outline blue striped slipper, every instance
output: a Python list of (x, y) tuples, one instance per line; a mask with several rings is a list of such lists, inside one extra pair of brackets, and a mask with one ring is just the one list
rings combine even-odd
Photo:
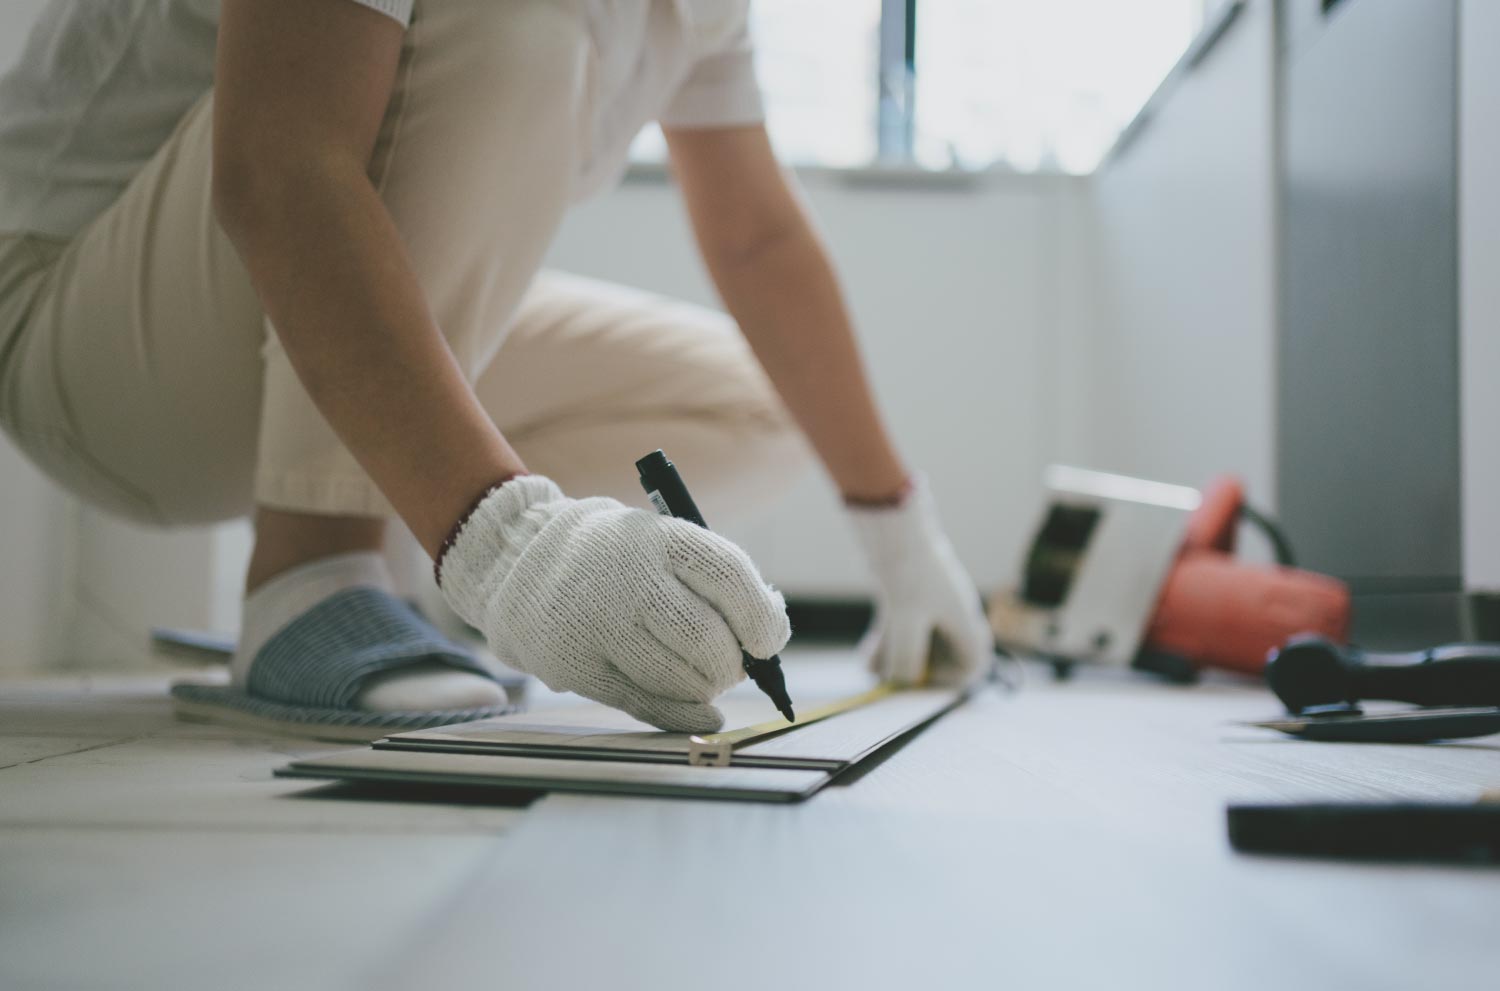
[[(374, 587), (354, 587), (335, 594), (286, 625), (267, 641), (252, 663), (245, 687), (179, 682), (170, 688), (175, 711), (181, 719), (227, 722), (306, 737), (343, 741), (369, 741), (389, 734), (494, 717), (519, 710), (516, 704), (454, 710), (370, 712), (352, 708), (363, 682), (370, 676), (417, 663), (436, 661), (493, 679), (494, 675), (472, 655), (448, 640), (406, 603)], [(519, 697), (506, 687), (512, 701)]]

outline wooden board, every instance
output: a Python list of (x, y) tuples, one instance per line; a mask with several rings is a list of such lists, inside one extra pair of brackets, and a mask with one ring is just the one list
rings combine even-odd
[(755, 768), (715, 767), (547, 759), (506, 756), (389, 750), (359, 749), (295, 762), (276, 771), (276, 776), (418, 785), (449, 785), (602, 794), (622, 794), (750, 801), (791, 802), (807, 798), (828, 783), (829, 775), (821, 771)]
[[(733, 741), (731, 764), (738, 767), (797, 768), (839, 772), (893, 739), (933, 719), (958, 703), (960, 695), (950, 690), (921, 690), (869, 696), (869, 679), (850, 666), (844, 678), (824, 679), (814, 692), (802, 692), (797, 702), (810, 716), (790, 726), (780, 719), (763, 722), (768, 704), (763, 697), (747, 692), (734, 693), (719, 701), (729, 728), (715, 737)], [(673, 764), (687, 764), (693, 744), (691, 735), (659, 732), (625, 714), (592, 702), (533, 714), (523, 713), (448, 727), (397, 734), (375, 743), (377, 749), (445, 752)], [(815, 711), (853, 697), (862, 704), (815, 718)]]

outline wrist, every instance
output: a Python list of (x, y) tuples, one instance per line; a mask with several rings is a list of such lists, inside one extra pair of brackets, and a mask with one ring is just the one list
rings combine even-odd
[(867, 510), (896, 509), (906, 504), (917, 486), (915, 476), (902, 472), (898, 481), (880, 486), (861, 489), (842, 489), (841, 494), (843, 503), (848, 509)]
[(433, 557), (433, 568), (435, 581), (441, 588), (442, 582), (442, 570), (444, 562), (466, 526), (482, 504), (504, 485), (516, 478), (529, 475), (529, 472), (523, 470), (504, 475), (490, 483), (475, 497), (470, 501), (454, 522)]
[(459, 616), (475, 626), (485, 630), (484, 621), (500, 590), (539, 536), (571, 501), (546, 475), (521, 474), (491, 489), (460, 524), (448, 550), (438, 563), (441, 569), (437, 576), (443, 596)]
[(925, 478), (919, 473), (911, 476), (905, 497), (898, 504), (875, 507), (857, 504), (846, 504), (846, 514), (858, 543), (877, 575), (904, 568), (909, 562), (923, 556), (936, 538), (938, 529)]

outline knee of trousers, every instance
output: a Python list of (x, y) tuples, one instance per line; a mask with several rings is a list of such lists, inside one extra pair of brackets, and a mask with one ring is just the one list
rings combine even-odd
[(801, 443), (801, 435), (792, 417), (766, 374), (748, 347), (743, 346), (725, 349), (724, 354), (702, 369), (716, 387), (712, 390), (717, 396), (708, 412), (712, 415), (738, 425), (746, 443), (784, 450), (792, 442)]
[(683, 329), (698, 339), (699, 345), (689, 350), (674, 373), (698, 379), (705, 386), (700, 395), (689, 400), (684, 408), (687, 417), (717, 435), (713, 443), (721, 447), (721, 489), (728, 485), (734, 492), (720, 494), (720, 501), (736, 513), (769, 503), (785, 492), (814, 462), (810, 446), (734, 322), (722, 314), (684, 304), (678, 313)]
[(476, 388), (481, 400), (533, 470), (552, 475), (570, 492), (612, 495), (631, 503), (640, 495), (629, 463), (659, 446), (681, 464), (700, 503), (716, 517), (754, 509), (777, 497), (811, 462), (810, 452), (792, 418), (734, 322), (723, 313), (636, 289), (559, 272), (546, 272), (523, 304), (514, 332)]
[(737, 425), (730, 437), (737, 458), (747, 470), (764, 479), (755, 486), (759, 500), (768, 500), (780, 494), (812, 466), (814, 459), (808, 442), (758, 366), (753, 366), (744, 373), (755, 381), (746, 384), (747, 390), (754, 390), (754, 395), (746, 401), (735, 402), (728, 411)]

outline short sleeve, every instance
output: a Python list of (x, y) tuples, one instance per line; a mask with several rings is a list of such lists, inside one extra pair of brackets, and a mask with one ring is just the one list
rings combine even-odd
[(747, 26), (743, 26), (725, 46), (697, 60), (658, 119), (664, 127), (691, 128), (726, 127), (759, 123), (765, 119), (763, 103), (754, 68), (753, 48)]
[(404, 26), (409, 26), (415, 0), (353, 0), (353, 2), (382, 13), (394, 19)]

